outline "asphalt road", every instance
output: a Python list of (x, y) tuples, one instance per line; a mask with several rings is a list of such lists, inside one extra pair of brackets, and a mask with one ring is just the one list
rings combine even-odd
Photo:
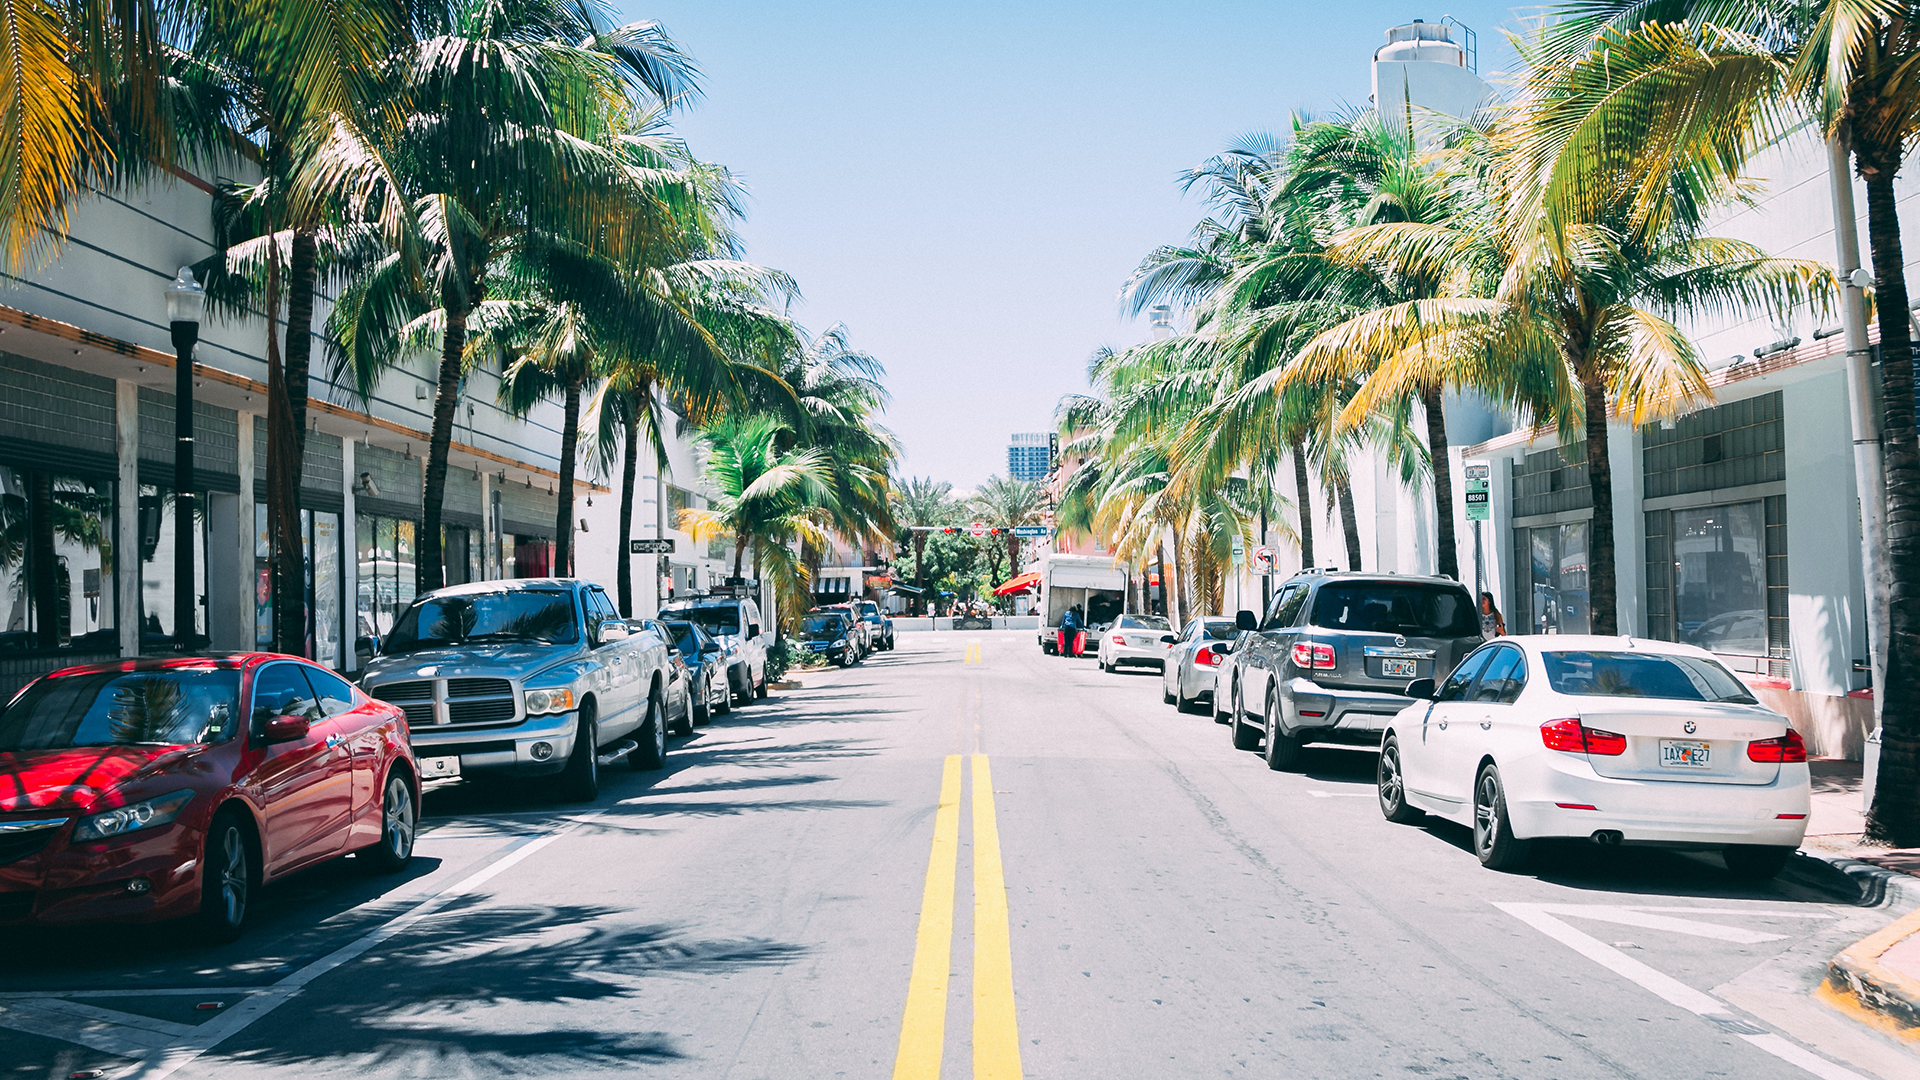
[(597, 805), (556, 807), (510, 792), (455, 784), (432, 792), (413, 871), (399, 879), (369, 878), (347, 859), (268, 889), (246, 939), (206, 949), (161, 926), (0, 936), (0, 1080), (101, 1070), (106, 1077), (511, 1077), (613, 1073), (679, 1078), (1153, 1078), (1157, 1077), (1906, 1078), (1920, 1075), (1920, 1057), (1810, 998), (1827, 956), (1893, 917), (1887, 910), (1846, 903), (1812, 873), (1753, 888), (1731, 881), (1713, 857), (1575, 847), (1548, 853), (1525, 875), (1480, 869), (1460, 828), (1387, 824), (1372, 801), (1372, 755), (1348, 749), (1310, 749), (1302, 774), (1277, 774), (1229, 745), (1226, 729), (1163, 705), (1154, 676), (1101, 674), (1091, 662), (1042, 656), (1029, 633), (902, 634), (899, 651), (823, 674), (674, 742), (664, 772), (610, 771)]

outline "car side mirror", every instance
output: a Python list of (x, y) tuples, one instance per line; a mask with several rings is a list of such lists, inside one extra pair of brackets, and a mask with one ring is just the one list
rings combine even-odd
[(602, 645), (625, 640), (631, 636), (631, 632), (624, 623), (609, 621), (601, 625), (598, 631), (598, 643)]
[(1226, 642), (1216, 642), (1209, 646), (1209, 649), (1217, 655), (1225, 655), (1232, 652), (1232, 643)]
[(1258, 629), (1258, 618), (1255, 613), (1249, 610), (1243, 609), (1237, 612), (1235, 620), (1237, 629), (1241, 631), (1254, 631)]
[(1178, 637), (1173, 634), (1163, 634), (1159, 640), (1165, 644), (1172, 644), (1177, 643)]
[(759, 624), (749, 624), (747, 630), (747, 635), (750, 639), (761, 635), (761, 628)]
[(310, 733), (311, 725), (309, 718), (303, 715), (272, 716), (267, 721), (264, 728), (264, 739), (270, 743), (290, 741), (304, 738)]
[(1430, 678), (1415, 679), (1406, 686), (1405, 695), (1415, 699), (1430, 700), (1436, 699), (1436, 684), (1434, 679)]
[(711, 642), (701, 646), (699, 650), (699, 654), (706, 655), (721, 653), (722, 649), (717, 643), (711, 643)]

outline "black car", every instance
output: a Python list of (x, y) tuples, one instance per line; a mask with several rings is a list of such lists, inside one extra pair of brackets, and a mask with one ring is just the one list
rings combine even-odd
[(732, 710), (732, 696), (728, 683), (724, 646), (697, 623), (670, 620), (663, 623), (671, 648), (682, 660), (689, 672), (691, 709), (694, 723), (703, 724), (710, 722), (714, 713), (727, 714)]
[(1230, 700), (1221, 710), (1232, 727), (1235, 748), (1253, 750), (1265, 743), (1265, 760), (1276, 770), (1293, 768), (1305, 743), (1328, 742), (1376, 746), (1390, 719), (1409, 703), (1405, 688), (1416, 679), (1441, 679), (1484, 640), (1474, 602), (1468, 590), (1453, 578), (1304, 571), (1281, 586), (1263, 616), (1244, 610), (1237, 613), (1238, 642), (1232, 651)]
[(857, 632), (846, 612), (837, 610), (814, 610), (802, 618), (797, 637), (801, 651), (810, 656), (822, 656), (843, 666), (849, 666), (859, 661), (859, 647), (855, 636)]

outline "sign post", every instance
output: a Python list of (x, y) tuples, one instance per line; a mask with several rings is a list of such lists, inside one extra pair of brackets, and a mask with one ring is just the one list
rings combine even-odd
[(1476, 606), (1479, 593), (1485, 591), (1486, 585), (1485, 563), (1481, 522), (1490, 520), (1490, 464), (1482, 462), (1464, 464), (1466, 520), (1472, 523), (1474, 536), (1475, 586)]

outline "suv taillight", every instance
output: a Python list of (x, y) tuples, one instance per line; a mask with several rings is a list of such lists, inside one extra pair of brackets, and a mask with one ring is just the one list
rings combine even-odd
[(1546, 722), (1541, 727), (1542, 742), (1549, 749), (1564, 752), (1606, 756), (1619, 756), (1625, 753), (1626, 741), (1624, 735), (1597, 729), (1586, 728), (1578, 718), (1566, 718)]
[(1805, 742), (1798, 732), (1790, 729), (1785, 735), (1779, 738), (1748, 743), (1747, 754), (1751, 761), (1762, 763), (1795, 763), (1808, 761)]
[(1335, 665), (1333, 648), (1330, 644), (1311, 642), (1296, 642), (1291, 648), (1291, 660), (1294, 665), (1303, 669), (1332, 669)]

